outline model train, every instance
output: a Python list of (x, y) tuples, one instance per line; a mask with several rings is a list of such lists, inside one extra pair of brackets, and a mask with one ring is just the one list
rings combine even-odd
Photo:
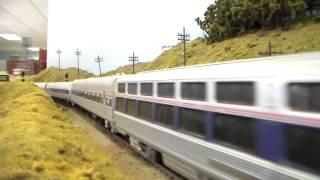
[(0, 82), (10, 81), (10, 75), (5, 73), (6, 74), (1, 74), (0, 72)]
[(145, 72), (129, 75), (84, 79), (66, 83), (36, 83), (39, 87), (44, 88), (52, 97), (64, 99), (85, 109), (100, 118), (104, 120), (106, 128), (110, 129), (113, 133), (119, 133), (129, 138), (131, 145), (140, 150), (142, 154), (159, 162), (189, 179), (319, 179), (320, 165), (320, 52), (261, 58), (239, 61), (183, 67)]

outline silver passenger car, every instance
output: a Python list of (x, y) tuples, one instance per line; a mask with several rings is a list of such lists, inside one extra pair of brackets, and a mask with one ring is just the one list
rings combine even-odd
[(104, 77), (102, 78), (92, 78), (74, 81), (72, 85), (71, 92), (71, 98), (72, 102), (80, 106), (88, 111), (105, 120), (106, 127), (109, 127), (112, 119), (112, 105), (115, 90), (116, 86), (116, 77)]
[[(70, 91), (72, 83), (73, 82), (53, 82), (51, 83), (46, 83), (45, 88), (45, 89), (49, 95), (55, 98), (64, 100), (68, 102), (71, 100), (70, 97)], [(38, 84), (42, 87), (44, 85), (42, 84)]]
[(146, 154), (152, 156), (156, 153), (161, 155), (162, 163), (190, 179), (208, 179), (212, 178), (233, 179), (317, 179), (320, 168), (320, 134), (320, 92), (320, 53), (309, 53), (284, 56), (262, 58), (239, 61), (177, 68), (173, 69), (145, 72), (130, 76), (121, 77), (117, 80), (118, 86), (116, 97), (116, 103), (113, 120), (116, 124), (117, 129), (129, 136), (132, 144)]
[[(261, 58), (238, 61), (193, 66), (139, 73), (135, 75), (116, 76), (101, 78), (93, 78), (73, 81), (71, 88), (70, 100), (93, 114), (105, 120), (105, 126), (110, 128), (112, 132), (121, 134), (130, 140), (130, 144), (148, 158), (160, 162), (189, 179), (320, 179), (320, 52)], [(46, 88), (57, 89), (61, 84), (54, 85), (49, 83)], [(51, 96), (58, 97), (56, 93), (48, 91)]]

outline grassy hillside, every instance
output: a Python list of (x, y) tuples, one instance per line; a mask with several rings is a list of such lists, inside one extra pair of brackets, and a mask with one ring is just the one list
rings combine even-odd
[(0, 175), (0, 179), (121, 179), (120, 175), (117, 170), (113, 167), (103, 150), (95, 144), (85, 132), (74, 126), (68, 116), (67, 112), (62, 109), (58, 108), (45, 92), (30, 83), (11, 82), (9, 83), (0, 83)]
[(95, 76), (94, 75), (85, 71), (81, 70), (80, 71), (80, 75), (78, 76), (77, 70), (76, 68), (72, 68), (62, 69), (60, 70), (56, 68), (50, 67), (41, 72), (37, 75), (33, 77), (33, 81), (38, 82), (60, 82), (65, 80), (65, 75), (67, 72), (69, 77), (69, 81), (71, 81), (77, 79), (82, 79), (87, 78)]
[[(247, 58), (260, 57), (259, 52), (267, 50), (268, 44), (270, 41), (272, 44), (272, 50), (286, 54), (301, 52), (316, 51), (320, 51), (320, 23), (311, 23), (299, 24), (291, 27), (290, 31), (282, 31), (278, 29), (264, 33), (260, 32), (249, 34), (221, 42), (208, 45), (204, 40), (198, 39), (187, 43), (187, 65), (208, 63), (239, 59)], [(181, 44), (178, 44), (175, 48), (165, 51), (152, 62), (138, 64), (136, 67), (136, 72), (147, 70), (151, 70), (158, 69), (175, 67), (183, 65), (183, 48)], [(124, 66), (104, 74), (105, 75), (112, 75), (118, 73), (131, 73), (131, 66)]]

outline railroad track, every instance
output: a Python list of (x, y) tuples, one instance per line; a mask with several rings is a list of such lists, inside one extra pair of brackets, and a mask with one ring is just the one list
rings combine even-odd
[(76, 112), (85, 115), (89, 116), (92, 121), (90, 123), (96, 128), (100, 131), (102, 132), (109, 137), (111, 141), (122, 147), (123, 147), (132, 152), (135, 152), (131, 154), (133, 154), (141, 159), (142, 159), (149, 164), (153, 166), (161, 172), (169, 178), (167, 179), (178, 180), (185, 180), (185, 178), (168, 168), (163, 165), (153, 161), (149, 159), (142, 155), (140, 151), (130, 145), (127, 140), (119, 135), (113, 133), (97, 122), (95, 118), (91, 116), (91, 113), (87, 111), (85, 113), (79, 112), (80, 110), (79, 108), (71, 107), (67, 104), (63, 102), (57, 101), (56, 100), (57, 103), (67, 109), (71, 108), (76, 109)]

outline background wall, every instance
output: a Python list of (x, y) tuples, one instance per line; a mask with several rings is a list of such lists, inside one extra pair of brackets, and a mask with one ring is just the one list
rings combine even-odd
[(80, 59), (80, 67), (91, 72), (98, 73), (98, 65), (94, 62), (94, 58), (98, 55), (103, 56), (102, 69), (103, 72), (128, 63), (128, 58), (134, 50), (141, 62), (146, 61), (150, 61), (157, 57), (162, 51), (161, 47), (165, 45), (174, 45), (178, 42), (177, 37), (177, 33), (182, 31), (183, 25), (191, 35), (192, 39), (202, 36), (202, 32), (196, 23), (194, 19), (204, 13), (211, 0), (141, 0), (119, 0), (115, 1), (93, 0), (49, 0), (48, 7), (48, 66), (58, 66), (58, 56), (55, 49), (62, 49), (61, 62), (62, 67), (76, 66), (76, 57), (74, 52), (78, 47), (82, 52)]
[(0, 60), (0, 71), (6, 71), (6, 61), (4, 60)]
[(28, 51), (27, 54), (27, 58), (25, 58), (26, 56), (26, 51), (0, 51), (0, 59), (3, 60), (7, 60), (11, 57), (9, 56), (19, 56), (24, 59), (37, 59), (35, 60), (39, 59), (39, 52), (33, 51)]
[[(0, 71), (6, 71), (7, 66), (6, 61), (10, 59), (11, 56), (18, 56), (23, 59), (25, 59), (26, 55), (26, 52), (24, 51), (16, 51), (8, 50), (6, 51), (0, 51)], [(29, 51), (28, 52), (27, 56), (28, 58), (26, 59), (31, 59), (38, 60), (39, 58), (39, 52)]]

